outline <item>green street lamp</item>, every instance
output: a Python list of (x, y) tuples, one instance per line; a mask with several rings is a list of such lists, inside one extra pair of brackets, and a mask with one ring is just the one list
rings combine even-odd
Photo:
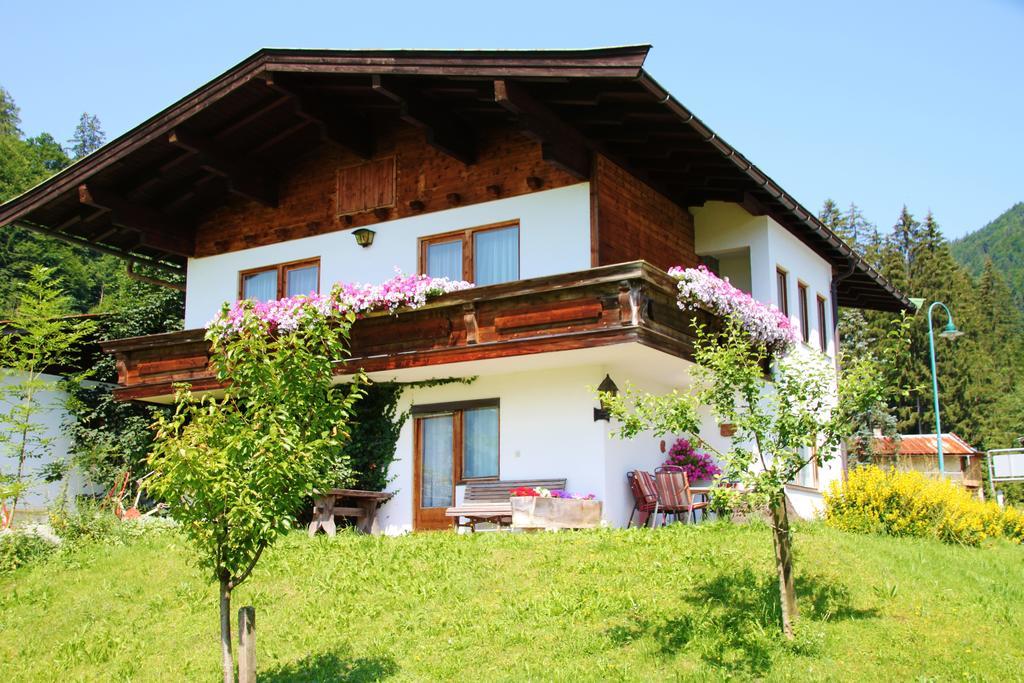
[(932, 376), (934, 409), (936, 429), (936, 438), (940, 477), (945, 478), (941, 422), (939, 410), (939, 394), (938, 390), (932, 313), (936, 306), (941, 306), (947, 317), (947, 324), (939, 336), (948, 339), (952, 340), (964, 334), (955, 327), (952, 315), (948, 307), (943, 302), (935, 301), (928, 307), (928, 325), (931, 369)]

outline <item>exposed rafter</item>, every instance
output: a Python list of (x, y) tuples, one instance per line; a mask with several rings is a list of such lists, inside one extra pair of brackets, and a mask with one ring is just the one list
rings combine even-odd
[(542, 143), (542, 152), (544, 159), (581, 179), (589, 179), (591, 170), (591, 150), (585, 137), (577, 131), (564, 123), (548, 109), (529, 94), (522, 85), (508, 80), (494, 80), (494, 99), (502, 107), (516, 116), (519, 123), (528, 134)]
[(466, 164), (476, 163), (477, 155), (476, 141), (470, 125), (460, 117), (440, 106), (427, 100), (417, 93), (405, 87), (394, 79), (373, 75), (371, 89), (399, 105), (401, 119), (424, 130), (429, 144)]
[(144, 205), (130, 202), (112, 192), (91, 185), (81, 184), (78, 188), (79, 203), (109, 212), (111, 224), (132, 230), (139, 234), (141, 245), (180, 256), (191, 256), (194, 251), (192, 231), (169, 217)]
[(230, 191), (237, 194), (270, 207), (277, 207), (277, 193), (276, 184), (261, 170), (253, 167), (253, 163), (235, 158), (218, 143), (206, 137), (177, 127), (168, 134), (168, 142), (195, 155), (200, 166), (210, 172), (221, 176), (227, 179)]
[(376, 138), (370, 122), (367, 117), (326, 105), (279, 82), (271, 71), (261, 75), (261, 80), (271, 89), (289, 99), (291, 105), (296, 115), (317, 126), (322, 139), (328, 140), (346, 148), (364, 159), (372, 159), (376, 146)]

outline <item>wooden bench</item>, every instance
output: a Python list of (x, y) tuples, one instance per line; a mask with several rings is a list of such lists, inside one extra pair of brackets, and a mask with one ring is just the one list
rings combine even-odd
[[(510, 490), (521, 487), (542, 488), (553, 490), (564, 490), (566, 486), (566, 478), (558, 479), (512, 480), (470, 483), (466, 485), (462, 504), (446, 509), (445, 515), (454, 519), (456, 531), (460, 527), (467, 527), (475, 532), (477, 523), (486, 522), (497, 524), (498, 528), (511, 525), (511, 513)], [(468, 522), (462, 523), (464, 517)]]

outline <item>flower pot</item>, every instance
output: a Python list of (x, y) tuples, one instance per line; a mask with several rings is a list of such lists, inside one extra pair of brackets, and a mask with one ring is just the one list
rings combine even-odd
[(510, 497), (512, 509), (512, 525), (514, 529), (581, 529), (598, 527), (601, 521), (602, 503), (596, 500), (581, 500), (539, 497)]

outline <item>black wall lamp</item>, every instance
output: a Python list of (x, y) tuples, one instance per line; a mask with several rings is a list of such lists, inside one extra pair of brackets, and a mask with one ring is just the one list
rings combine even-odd
[(364, 248), (369, 247), (373, 242), (375, 234), (375, 231), (367, 228), (360, 228), (353, 231), (353, 234), (358, 245)]
[[(607, 393), (613, 395), (617, 395), (618, 391), (618, 387), (607, 373), (606, 376), (597, 388), (599, 392)], [(610, 420), (610, 409), (607, 403), (602, 400), (600, 408), (594, 408), (594, 421), (606, 420)]]

